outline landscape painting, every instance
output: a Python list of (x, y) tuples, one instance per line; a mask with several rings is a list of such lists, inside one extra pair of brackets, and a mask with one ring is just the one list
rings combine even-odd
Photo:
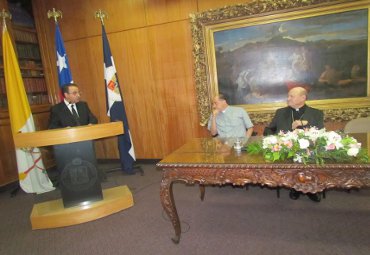
[(285, 102), (288, 90), (296, 86), (302, 86), (309, 90), (309, 100), (319, 100), (368, 97), (368, 36), (369, 32), (368, 8), (315, 16), (263, 24), (257, 24), (235, 28), (227, 28), (213, 32), (215, 65), (217, 74), (218, 92), (227, 95), (230, 105), (259, 104)]

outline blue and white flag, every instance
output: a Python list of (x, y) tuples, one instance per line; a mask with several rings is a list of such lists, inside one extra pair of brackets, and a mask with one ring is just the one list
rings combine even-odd
[[(69, 64), (61, 33), (59, 27), (58, 23), (56, 23), (55, 39), (56, 45), (57, 68), (58, 74), (59, 86), (61, 89), (64, 85), (68, 84), (73, 83), (71, 72), (69, 66)], [(62, 101), (63, 97), (63, 92), (62, 94), (60, 90), (60, 98)]]
[(130, 132), (124, 104), (120, 88), (117, 74), (112, 54), (110, 48), (104, 25), (102, 25), (103, 52), (104, 56), (104, 75), (106, 90), (107, 116), (108, 115), (111, 121), (122, 121), (124, 126), (124, 134), (118, 136), (118, 143), (120, 155), (122, 170), (128, 173), (133, 173), (133, 163), (136, 159), (133, 145)]

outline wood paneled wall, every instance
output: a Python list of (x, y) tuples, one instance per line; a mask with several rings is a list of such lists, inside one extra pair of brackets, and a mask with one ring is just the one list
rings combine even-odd
[[(94, 18), (94, 13), (99, 9), (106, 11), (109, 16), (105, 21), (105, 25), (116, 66), (123, 95), (137, 158), (161, 158), (180, 146), (189, 139), (208, 135), (207, 130), (199, 125), (193, 70), (192, 43), (189, 17), (190, 13), (237, 3), (241, 1), (214, 0), (210, 1), (192, 0), (125, 0), (94, 0), (88, 1), (60, 0), (35, 0), (33, 3), (37, 28), (40, 33), (39, 38), (42, 48), (48, 82), (53, 85), (50, 91), (54, 104), (57, 100), (56, 93), (58, 87), (55, 60), (54, 34), (55, 28), (54, 21), (47, 19), (46, 13), (53, 8), (63, 11), (63, 17), (59, 22), (70, 64), (74, 81), (79, 84), (83, 93), (83, 99), (87, 101), (101, 123), (108, 122), (105, 106), (101, 28), (100, 21)], [(97, 158), (118, 158), (117, 142), (112, 138), (97, 142)]]

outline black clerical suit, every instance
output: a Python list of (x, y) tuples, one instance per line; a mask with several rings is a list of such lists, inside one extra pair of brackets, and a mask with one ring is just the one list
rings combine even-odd
[[(275, 134), (281, 131), (287, 132), (288, 131), (292, 131), (292, 123), (297, 120), (304, 120), (308, 123), (304, 126), (300, 126), (297, 128), (303, 128), (316, 127), (320, 129), (324, 127), (324, 123), (323, 122), (324, 116), (322, 111), (305, 105), (297, 110), (293, 108), (288, 106), (277, 110), (273, 119), (269, 126), (264, 129), (264, 135), (268, 135)], [(321, 193), (317, 193), (313, 194), (307, 193), (308, 197), (312, 200), (316, 202), (320, 202), (321, 198)], [(292, 188), (289, 194), (290, 198), (295, 200), (298, 199), (301, 194), (301, 192), (296, 191)]]
[(51, 108), (50, 118), (49, 123), (49, 129), (61, 128), (66, 127), (73, 127), (82, 125), (95, 124), (97, 123), (97, 119), (90, 110), (86, 102), (80, 101), (75, 104), (77, 109), (78, 119), (74, 117), (64, 101), (62, 101)]
[(292, 125), (293, 121), (298, 120), (304, 120), (308, 121), (307, 125), (298, 128), (312, 127), (314, 126), (320, 129), (324, 127), (323, 118), (323, 113), (321, 110), (315, 109), (306, 105), (297, 110), (291, 107), (287, 107), (281, 108), (277, 110), (273, 119), (269, 126), (265, 130), (264, 135), (267, 135), (277, 133), (280, 131), (292, 131)]

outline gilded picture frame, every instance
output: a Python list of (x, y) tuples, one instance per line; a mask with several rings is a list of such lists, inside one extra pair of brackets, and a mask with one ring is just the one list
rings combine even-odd
[[(359, 117), (366, 117), (370, 115), (370, 80), (368, 76), (369, 64), (369, 23), (370, 1), (294, 0), (258, 0), (243, 4), (216, 9), (190, 15), (193, 41), (193, 55), (195, 63), (195, 79), (200, 120), (200, 125), (206, 125), (212, 110), (212, 97), (219, 93), (227, 94), (230, 105), (239, 105), (246, 109), (254, 123), (268, 123), (272, 118), (275, 110), (286, 105), (286, 93), (291, 86), (305, 86), (310, 92), (308, 104), (325, 111), (325, 121), (345, 121)], [(356, 35), (348, 40), (347, 33), (350, 31), (354, 32), (354, 27), (361, 27)], [(343, 30), (336, 30), (335, 22), (341, 22), (347, 25), (338, 26)], [(319, 37), (319, 34), (334, 35), (331, 39)], [(337, 64), (333, 72), (326, 70)], [(293, 29), (302, 31), (298, 35)], [(361, 41), (360, 48), (355, 42)], [(274, 82), (269, 83), (268, 76)], [(320, 25), (315, 28), (312, 24)], [(357, 22), (361, 22), (361, 26)]]

